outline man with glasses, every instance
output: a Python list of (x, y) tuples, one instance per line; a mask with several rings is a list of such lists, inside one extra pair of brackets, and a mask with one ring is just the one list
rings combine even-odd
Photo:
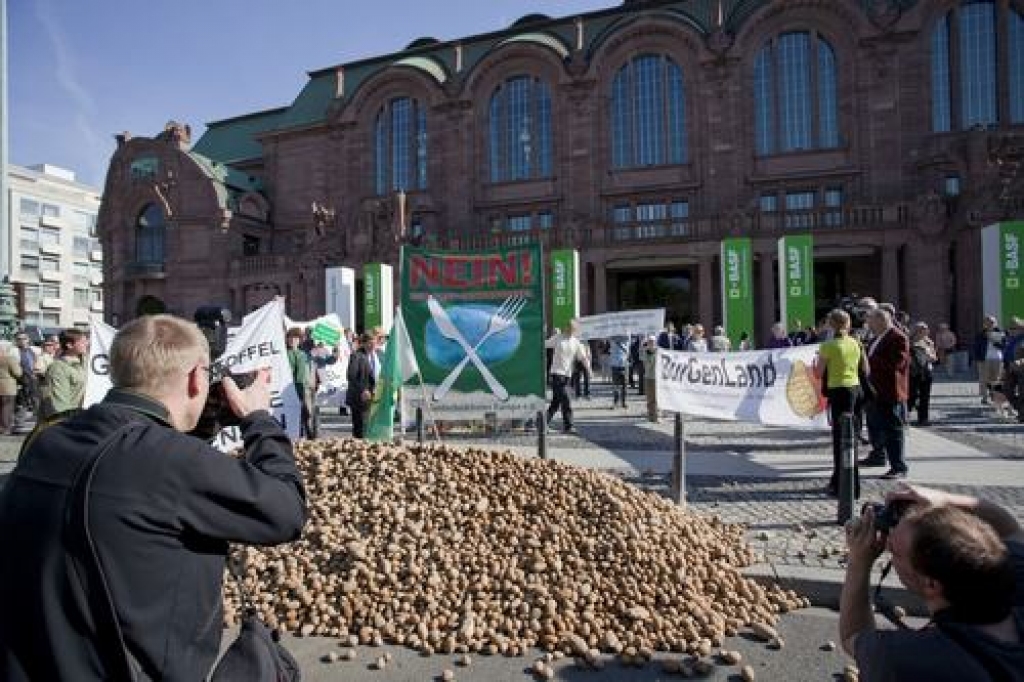
[[(208, 341), (196, 324), (168, 315), (141, 316), (118, 331), (108, 353), (112, 388), (100, 403), (37, 430), (30, 436), (8, 481), (0, 491), (0, 546), (11, 549), (0, 554), (0, 681), (71, 680), (87, 682), (126, 678), (129, 667), (137, 680), (204, 680), (217, 657), (222, 633), (222, 586), (229, 543), (272, 545), (297, 540), (306, 519), (305, 492), (289, 438), (270, 412), (270, 370), (260, 369), (254, 382), (242, 391), (230, 377), (221, 380), (226, 403), (239, 419), (244, 451), (240, 457), (228, 456), (189, 434), (201, 416), (210, 390), (210, 351)], [(84, 480), (91, 480), (89, 493), (83, 490)]]
[[(922, 487), (902, 485), (889, 495), (887, 508), (878, 515), (868, 506), (860, 518), (847, 523), (848, 565), (840, 604), (840, 634), (845, 651), (856, 658), (861, 680), (980, 682), (1024, 680), (1024, 532), (1012, 514), (989, 501)], [(869, 596), (871, 566), (886, 547), (902, 584), (922, 599), (933, 620), (921, 630), (877, 630)]]

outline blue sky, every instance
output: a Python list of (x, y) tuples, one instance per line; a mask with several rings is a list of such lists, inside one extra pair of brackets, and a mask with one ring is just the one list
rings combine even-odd
[(561, 17), (620, 4), (617, 0), (226, 0), (8, 0), (9, 162), (21, 165), (48, 163), (74, 170), (81, 181), (101, 187), (114, 146), (113, 134), (126, 130), (137, 136), (154, 136), (172, 119), (191, 124), (194, 142), (201, 135), (207, 122), (291, 103), (304, 84), (308, 71), (400, 50), (413, 39), (427, 35), (444, 40), (496, 30), (531, 12)]

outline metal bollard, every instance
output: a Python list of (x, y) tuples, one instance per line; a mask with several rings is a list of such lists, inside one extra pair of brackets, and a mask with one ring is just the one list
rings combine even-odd
[(417, 442), (421, 444), (424, 442), (424, 429), (423, 408), (418, 406), (415, 413), (416, 431)]
[(671, 490), (672, 499), (679, 505), (686, 506), (685, 465), (685, 447), (683, 418), (681, 413), (676, 413), (674, 423), (674, 451), (672, 475)]
[(541, 410), (536, 413), (537, 436), (537, 440), (538, 455), (540, 459), (547, 459), (547, 425), (546, 412)]
[(853, 517), (854, 512), (855, 474), (855, 453), (854, 418), (852, 413), (843, 413), (840, 418), (840, 463), (838, 493), (838, 502), (837, 523), (844, 524)]

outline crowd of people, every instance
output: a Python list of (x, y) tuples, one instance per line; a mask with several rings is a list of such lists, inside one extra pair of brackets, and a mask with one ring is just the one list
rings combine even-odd
[(16, 413), (21, 410), (28, 427), (57, 413), (81, 407), (85, 393), (89, 339), (87, 332), (77, 328), (67, 328), (57, 336), (47, 336), (39, 346), (34, 345), (26, 332), (17, 332), (13, 345), (7, 342), (0, 343), (0, 433), (10, 435), (14, 433)]

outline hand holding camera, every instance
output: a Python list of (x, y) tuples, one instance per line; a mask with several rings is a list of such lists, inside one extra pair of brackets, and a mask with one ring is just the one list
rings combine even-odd
[(255, 380), (241, 387), (233, 376), (227, 374), (221, 381), (224, 397), (230, 409), (237, 417), (242, 418), (255, 411), (268, 410), (270, 406), (271, 396), (270, 388), (271, 384), (271, 370), (267, 368), (260, 368), (256, 373)]

